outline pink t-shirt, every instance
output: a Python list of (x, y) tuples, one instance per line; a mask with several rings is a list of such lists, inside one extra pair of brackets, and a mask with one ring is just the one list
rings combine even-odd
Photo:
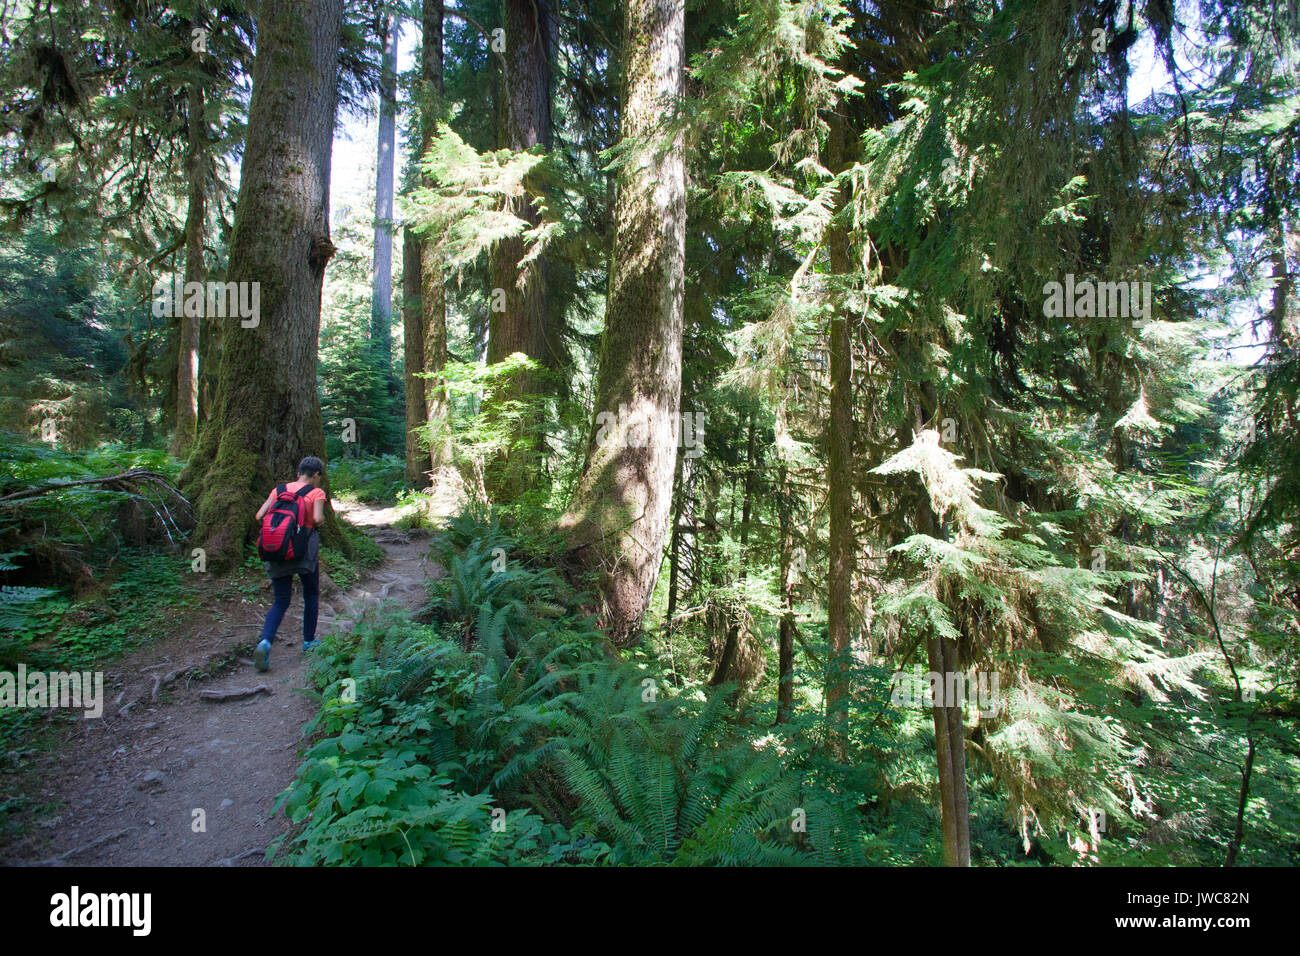
[[(326, 496), (324, 490), (320, 488), (313, 487), (301, 498), (304, 503), (300, 511), (302, 517), (301, 524), (304, 528), (314, 528), (314, 503), (318, 500), (324, 500)], [(310, 487), (312, 483), (305, 481), (294, 481), (286, 484), (286, 490), (294, 493), (305, 486)]]

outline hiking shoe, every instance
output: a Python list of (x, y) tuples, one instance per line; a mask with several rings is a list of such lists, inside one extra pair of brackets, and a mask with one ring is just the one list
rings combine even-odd
[(302, 648), (304, 653), (311, 651), (317, 648), (321, 643), (319, 639), (312, 639), (314, 640), (303, 642)]
[(265, 640), (259, 642), (254, 651), (254, 662), (256, 670), (263, 673), (269, 669), (269, 656), (271, 648), (271, 644)]

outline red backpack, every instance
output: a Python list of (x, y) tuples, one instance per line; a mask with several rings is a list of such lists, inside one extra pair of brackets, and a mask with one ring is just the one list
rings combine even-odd
[(295, 561), (306, 553), (308, 538), (311, 529), (303, 527), (303, 519), (304, 494), (313, 487), (308, 483), (296, 491), (288, 492), (286, 483), (276, 487), (277, 496), (275, 504), (263, 517), (258, 540), (258, 554), (262, 559), (272, 561)]

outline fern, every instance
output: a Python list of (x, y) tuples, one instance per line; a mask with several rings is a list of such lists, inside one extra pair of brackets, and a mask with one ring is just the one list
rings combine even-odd
[(9, 586), (0, 586), (0, 630), (21, 634), (28, 620), (28, 611), (30, 606), (43, 599), (58, 593), (54, 590), (44, 588)]
[[(360, 619), (352, 634), (328, 640), (318, 676), (327, 689), (346, 674), (358, 683), (356, 703), (339, 702), (326, 692), (316, 727), (324, 736), (309, 752), (283, 804), (301, 829), (291, 838), (287, 860), (327, 864), (384, 863), (610, 862), (662, 865), (755, 864), (859, 861), (865, 859), (863, 822), (855, 807), (836, 803), (810, 786), (797, 749), (783, 757), (750, 743), (724, 686), (699, 701), (683, 697), (643, 700), (644, 667), (608, 659), (590, 621), (561, 600), (577, 603), (553, 573), (528, 566), (489, 515), (454, 517), (434, 546), (449, 575), (433, 587), (435, 627), (374, 611)], [(794, 833), (790, 816), (801, 800), (818, 809), (807, 833)], [(495, 547), (516, 555), (505, 570), (492, 568)]]

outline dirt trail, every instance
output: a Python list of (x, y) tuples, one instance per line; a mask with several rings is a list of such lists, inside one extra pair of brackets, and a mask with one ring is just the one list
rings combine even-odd
[[(291, 781), (298, 765), (303, 725), (316, 713), (313, 699), (297, 691), (307, 685), (302, 643), (301, 588), (295, 580), (292, 604), (276, 636), (268, 673), (258, 673), (245, 655), (270, 601), (268, 584), (262, 601), (241, 606), (246, 623), (219, 623), (203, 635), (180, 634), (153, 642), (105, 668), (105, 715), (99, 720), (82, 720), (55, 753), (37, 755), (21, 768), (31, 798), (49, 809), (17, 844), (0, 848), (0, 862), (55, 865), (263, 865), (266, 846), (288, 828), (284, 816), (271, 817), (276, 797)], [(438, 571), (427, 559), (429, 539), (393, 529), (396, 509), (340, 504), (337, 509), (384, 548), (386, 560), (346, 595), (322, 577), (318, 636), (327, 635), (367, 604), (390, 598), (412, 609), (425, 601), (425, 581)], [(268, 690), (244, 699), (212, 703), (199, 692), (250, 690), (263, 684)], [(216, 669), (216, 676), (199, 681), (185, 678), (191, 667)]]

